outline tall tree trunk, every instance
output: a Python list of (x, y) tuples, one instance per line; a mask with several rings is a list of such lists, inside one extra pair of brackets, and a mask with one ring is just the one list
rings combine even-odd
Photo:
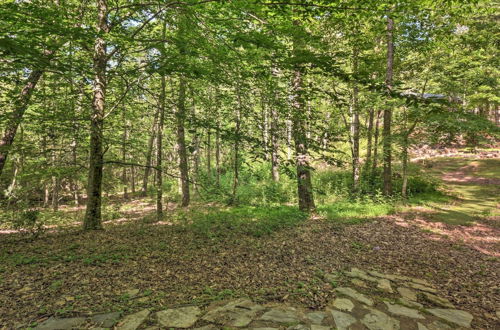
[(163, 179), (162, 156), (163, 146), (162, 148), (163, 136), (164, 119), (165, 111), (166, 87), (166, 78), (162, 73), (161, 80), (161, 88), (159, 98), (159, 117), (157, 134), (156, 141), (156, 188), (157, 192), (156, 197), (156, 220), (161, 222), (163, 215)]
[(261, 91), (260, 99), (261, 103), (261, 129), (262, 141), (264, 148), (264, 159), (267, 161), (269, 158), (269, 149), (268, 151), (269, 143), (269, 124), (268, 111), (266, 107), (266, 102), (263, 91), (262, 93)]
[(279, 153), (278, 132), (278, 112), (275, 105), (273, 103), (271, 110), (270, 136), (271, 144), (271, 170), (272, 178), (274, 182), (279, 182), (279, 156), (278, 151)]
[[(126, 115), (126, 108), (124, 105), (122, 112), (122, 123), (123, 127), (122, 138), (122, 159), (123, 163), (126, 163), (127, 159), (127, 141), (128, 135)], [(127, 170), (126, 166), (122, 166), (122, 177), (123, 193), (123, 197), (124, 199), (128, 199), (127, 175)]]
[[(303, 89), (303, 76), (302, 68), (299, 63), (295, 68), (293, 73), (291, 102), (292, 106), (292, 134), (295, 146), (295, 152), (297, 176), (297, 188), (299, 209), (303, 211), (310, 211), (315, 209), (312, 187), (311, 174), (308, 151), (308, 145), (306, 127), (306, 104), (304, 100)], [(302, 45), (299, 39), (295, 38), (293, 42), (294, 52), (300, 51)], [(294, 21), (294, 25), (299, 25), (299, 21)]]
[(186, 78), (182, 75), (179, 80), (179, 94), (176, 115), (177, 141), (177, 147), (179, 160), (180, 180), (182, 196), (181, 206), (184, 207), (188, 206), (190, 201), (189, 175), (188, 168), (188, 163), (185, 139), (185, 126), (186, 109), (185, 105), (186, 93)]
[[(166, 77), (162, 72), (161, 77), (161, 88), (159, 97), (158, 112), (158, 122), (156, 138), (156, 169), (155, 174), (156, 178), (156, 221), (161, 221), (163, 217), (163, 168), (162, 164), (163, 146), (163, 133), (165, 113), (166, 95)], [(162, 38), (165, 39), (166, 33), (166, 21), (164, 21), (162, 27)], [(165, 56), (165, 48), (162, 43), (161, 49), (161, 53), (162, 57)]]
[[(58, 176), (53, 175), (52, 178), (52, 197), (51, 195), (52, 201), (52, 208), (54, 212), (58, 211), (59, 205), (59, 197), (60, 181), (58, 177)], [(52, 166), (56, 167), (57, 165), (57, 161), (56, 152), (54, 149), (52, 152)]]
[(106, 67), (107, 63), (106, 44), (102, 34), (108, 33), (109, 29), (107, 21), (107, 12), (108, 14), (107, 0), (96, 0), (98, 13), (97, 36), (94, 47), (94, 51), (93, 66), (95, 75), (94, 78), (94, 85), (91, 120), (91, 126), (89, 166), (86, 212), (83, 225), (85, 230), (93, 230), (102, 229), (101, 216), (102, 188), (103, 164), (103, 128), (105, 112), (106, 88)]
[(7, 159), (9, 150), (14, 140), (17, 130), (27, 108), (31, 97), (34, 90), (43, 73), (43, 70), (33, 70), (28, 77), (26, 82), (21, 91), (19, 96), (14, 104), (14, 108), (11, 114), (8, 116), (5, 130), (0, 142), (0, 175), (1, 175)]
[(374, 112), (375, 112), (373, 108), (372, 107), (369, 111), (368, 123), (367, 132), (367, 149), (365, 163), (364, 168), (364, 172), (368, 174), (368, 169), (370, 168), (372, 160), (372, 152), (373, 144), (372, 146), (373, 140), (373, 136), (374, 116)]
[(407, 200), (407, 193), (408, 171), (408, 142), (409, 138), (407, 132), (404, 132), (403, 136), (402, 147), (402, 195), (403, 199)]
[[(393, 190), (392, 183), (392, 140), (391, 131), (392, 111), (390, 103), (384, 108), (383, 147), (383, 191), (384, 195), (391, 195)], [(387, 61), (386, 82), (386, 86), (389, 97), (392, 91), (393, 77), (394, 44), (393, 43), (393, 33), (394, 23), (391, 17), (387, 17)]]
[(218, 117), (217, 120), (216, 134), (215, 141), (216, 145), (215, 147), (215, 151), (216, 171), (216, 182), (217, 186), (220, 186), (220, 173), (221, 175), (220, 152), (221, 147), (220, 145), (221, 141), (220, 140), (220, 125)]
[(373, 151), (372, 172), (372, 177), (376, 176), (375, 175), (375, 172), (377, 168), (378, 164), (378, 153), (380, 129), (379, 130), (380, 124), (380, 119), (381, 111), (377, 109), (375, 124), (374, 140), (373, 145)]
[[(353, 86), (353, 90), (351, 110), (351, 121), (350, 125), (351, 137), (352, 168), (353, 185), (352, 189), (354, 193), (358, 193), (359, 189), (360, 176), (359, 159), (359, 124), (358, 93), (358, 86), (356, 81), (354, 81)], [(358, 67), (358, 56), (357, 49), (353, 49), (353, 72), (356, 76)]]
[(241, 109), (242, 105), (241, 98), (241, 91), (239, 87), (236, 92), (237, 92), (237, 96), (238, 104), (236, 108), (235, 125), (236, 123), (235, 130), (234, 152), (233, 171), (234, 171), (233, 180), (232, 195), (231, 199), (230, 204), (235, 204), (237, 197), (237, 190), (239, 183), (239, 177), (240, 155), (239, 151), (240, 145), (240, 141), (241, 119)]
[[(197, 184), (199, 176), (200, 158), (200, 137), (198, 133), (198, 129), (196, 124), (193, 129), (193, 140), (194, 150), (192, 154), (193, 168), (191, 181), (192, 179), (194, 191), (197, 191)], [(196, 121), (197, 116), (197, 112), (194, 92), (194, 88), (190, 88), (190, 91), (192, 103), (192, 118)]]
[(151, 170), (153, 150), (157, 128), (158, 116), (159, 116), (160, 108), (159, 106), (155, 113), (150, 136), (148, 142), (148, 146), (146, 154), (146, 162), (145, 166), (143, 179), (142, 196), (146, 196), (148, 188), (149, 177)]
[(209, 126), (207, 129), (206, 154), (207, 177), (211, 178), (211, 153), (212, 155), (211, 146), (211, 129)]

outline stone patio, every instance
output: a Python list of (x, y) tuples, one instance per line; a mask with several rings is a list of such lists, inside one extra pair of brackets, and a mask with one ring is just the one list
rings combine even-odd
[(387, 330), (407, 329), (412, 330), (462, 329), (471, 328), (473, 317), (469, 312), (456, 309), (451, 302), (439, 295), (439, 290), (425, 280), (353, 268), (343, 274), (327, 274), (323, 277), (327, 283), (340, 276), (352, 277), (354, 287), (335, 287), (336, 297), (324, 310), (313, 311), (283, 304), (272, 304), (260, 305), (246, 298), (214, 303), (203, 309), (197, 306), (188, 306), (163, 310), (154, 312), (147, 309), (126, 315), (115, 313), (100, 314), (89, 317), (79, 317), (59, 319), (50, 318), (39, 324), (35, 329), (116, 329), (121, 330), (152, 329), (183, 329), (187, 328), (203, 330), (220, 329), (244, 329), (267, 330), (277, 329), (304, 330), (350, 329)]

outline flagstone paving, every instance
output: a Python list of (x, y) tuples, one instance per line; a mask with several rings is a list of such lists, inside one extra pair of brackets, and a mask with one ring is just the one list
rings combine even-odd
[[(364, 282), (365, 286), (335, 288), (336, 297), (324, 310), (314, 311), (284, 304), (257, 304), (246, 298), (214, 303), (204, 309), (193, 305), (156, 311), (147, 309), (126, 315), (115, 313), (100, 314), (90, 317), (50, 318), (38, 325), (35, 329), (114, 329), (118, 330), (155, 329), (196, 329), (201, 330), (224, 329), (243, 329), (266, 330), (282, 329), (293, 330), (325, 330), (329, 329), (350, 330), (400, 330), (466, 329), (473, 327), (473, 316), (467, 311), (456, 309), (451, 302), (439, 295), (439, 290), (426, 281), (409, 277), (353, 268), (342, 275)], [(326, 274), (325, 281), (330, 282), (341, 274)]]

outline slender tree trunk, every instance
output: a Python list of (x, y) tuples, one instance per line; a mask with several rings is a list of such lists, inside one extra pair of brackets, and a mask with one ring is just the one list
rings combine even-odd
[(232, 195), (231, 199), (230, 204), (235, 204), (237, 197), (237, 190), (239, 183), (239, 176), (240, 156), (239, 152), (240, 144), (241, 117), (241, 109), (242, 105), (241, 98), (241, 91), (238, 87), (237, 96), (238, 104), (236, 108), (236, 112), (235, 121), (236, 124), (235, 129), (234, 154), (233, 170), (234, 170), (233, 180)]
[(272, 178), (274, 182), (279, 182), (279, 154), (278, 131), (278, 112), (275, 105), (273, 105), (271, 111), (270, 135), (271, 143), (271, 170)]
[(371, 160), (372, 154), (372, 150), (373, 136), (374, 116), (374, 112), (375, 112), (373, 108), (370, 108), (368, 116), (369, 114), (367, 129), (367, 149), (365, 163), (364, 168), (364, 172), (367, 173), (371, 165), (372, 159)]
[(286, 122), (286, 135), (287, 155), (287, 161), (291, 161), (292, 159), (292, 120), (287, 119)]
[[(199, 176), (200, 158), (200, 138), (198, 133), (198, 129), (195, 125), (193, 135), (193, 140), (194, 150), (192, 154), (193, 160), (193, 166), (192, 177), (191, 179), (193, 183), (193, 187), (196, 192), (197, 190), (197, 184)], [(190, 91), (192, 102), (192, 116), (196, 121), (197, 116), (197, 112), (194, 91), (191, 87)]]
[[(390, 103), (384, 110), (383, 145), (383, 165), (384, 169), (383, 174), (383, 191), (384, 195), (391, 195), (393, 191), (392, 182), (392, 140), (391, 131), (392, 111)], [(393, 77), (394, 44), (393, 43), (393, 32), (394, 24), (392, 18), (388, 17), (387, 20), (387, 62), (386, 85), (389, 96), (392, 91)]]
[(14, 160), (14, 164), (13, 168), (12, 179), (11, 183), (7, 189), (6, 194), (8, 196), (12, 195), (15, 189), (16, 185), (17, 177), (20, 167), (18, 163), (18, 161)]
[(163, 177), (162, 156), (163, 146), (162, 148), (163, 136), (164, 119), (165, 111), (166, 89), (166, 79), (163, 74), (161, 77), (161, 88), (159, 98), (159, 117), (157, 134), (156, 141), (156, 188), (157, 192), (156, 197), (156, 220), (161, 222), (163, 215)]
[(58, 211), (59, 205), (59, 199), (60, 183), (59, 179), (55, 176), (53, 176), (52, 179), (52, 184), (53, 188), (52, 193), (52, 208), (54, 212)]
[[(127, 143), (128, 133), (127, 126), (126, 113), (126, 109), (124, 105), (122, 112), (122, 123), (123, 127), (122, 138), (122, 159), (123, 163), (126, 163), (127, 159)], [(122, 166), (122, 175), (123, 193), (123, 197), (124, 199), (128, 199), (127, 175), (127, 170), (126, 166)]]
[(151, 170), (153, 150), (155, 139), (157, 127), (158, 118), (160, 110), (160, 106), (155, 112), (150, 136), (148, 142), (148, 148), (146, 154), (146, 162), (145, 166), (143, 179), (142, 196), (146, 196), (147, 194), (149, 177)]
[(177, 145), (179, 161), (180, 179), (182, 198), (181, 206), (184, 207), (188, 206), (190, 201), (189, 176), (188, 167), (188, 163), (185, 139), (185, 122), (186, 110), (185, 106), (186, 92), (186, 78), (181, 75), (179, 83), (179, 94), (177, 110), (176, 115), (177, 137)]
[(43, 73), (43, 70), (35, 70), (30, 73), (24, 86), (21, 91), (19, 96), (14, 104), (14, 108), (11, 114), (8, 116), (5, 130), (0, 142), (0, 175), (1, 175), (7, 159), (9, 150), (14, 140), (17, 130), (27, 108), (31, 97), (34, 90)]
[(372, 177), (376, 176), (375, 175), (375, 172), (378, 166), (378, 153), (380, 129), (379, 130), (380, 124), (380, 118), (381, 112), (382, 111), (378, 110), (376, 115), (375, 126), (374, 139), (373, 148), (373, 152), (372, 173)]
[(403, 199), (407, 199), (407, 193), (408, 171), (408, 160), (409, 162), (408, 155), (408, 135), (404, 132), (402, 144), (403, 142), (402, 151), (402, 181), (403, 179), (402, 188), (402, 195)]
[[(356, 82), (354, 82), (353, 87), (353, 92), (351, 110), (351, 122), (350, 126), (351, 136), (352, 166), (353, 188), (353, 192), (356, 193), (359, 191), (360, 175), (359, 161), (359, 136), (360, 138), (359, 129), (359, 120), (358, 97), (358, 87)], [(354, 49), (353, 54), (353, 70), (354, 74), (357, 74), (358, 64), (358, 58), (357, 49)]]
[(215, 141), (216, 145), (215, 147), (215, 151), (216, 171), (216, 182), (217, 186), (220, 186), (220, 176), (221, 172), (220, 161), (220, 148), (221, 150), (220, 141), (220, 124), (218, 118), (217, 120), (216, 134)]
[(269, 158), (269, 152), (268, 148), (269, 144), (269, 124), (268, 111), (266, 107), (265, 96), (264, 98), (264, 93), (261, 92), (260, 98), (261, 104), (261, 130), (262, 140), (264, 148), (264, 159), (267, 161)]
[[(156, 192), (157, 190), (156, 199), (156, 221), (161, 221), (163, 217), (163, 167), (162, 163), (163, 147), (163, 133), (165, 113), (166, 95), (166, 78), (164, 74), (161, 74), (161, 88), (159, 97), (158, 112), (158, 122), (156, 138), (156, 172), (155, 170), (156, 178)], [(162, 27), (162, 38), (165, 39), (166, 33), (166, 21), (164, 21)], [(162, 44), (161, 51), (161, 55), (165, 57), (165, 48)]]
[(136, 170), (135, 166), (131, 166), (130, 170), (131, 172), (131, 187), (132, 195), (135, 196), (136, 190), (136, 180), (135, 176)]
[[(311, 174), (308, 151), (308, 146), (306, 126), (306, 103), (303, 94), (303, 85), (302, 68), (297, 64), (293, 72), (291, 101), (292, 107), (292, 134), (295, 146), (295, 150), (297, 177), (297, 188), (299, 209), (303, 211), (310, 211), (315, 209), (312, 187)], [(301, 49), (300, 40), (294, 39), (294, 52)], [(294, 25), (299, 25), (299, 21), (294, 21)]]
[(211, 147), (211, 130), (209, 126), (207, 129), (206, 152), (206, 157), (207, 175), (210, 179), (211, 177), (211, 152), (212, 154)]
[(106, 44), (102, 34), (108, 32), (107, 13), (108, 13), (107, 0), (97, 0), (98, 19), (97, 30), (98, 36), (96, 39), (94, 47), (94, 87), (91, 120), (91, 128), (88, 182), (86, 212), (83, 225), (85, 230), (93, 230), (102, 229), (101, 216), (102, 190), (103, 162), (103, 128), (105, 112), (106, 88), (106, 67), (107, 63)]

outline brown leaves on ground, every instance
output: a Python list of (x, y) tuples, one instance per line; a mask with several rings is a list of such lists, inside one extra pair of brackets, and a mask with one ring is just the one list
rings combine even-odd
[[(458, 308), (473, 312), (481, 328), (493, 328), (496, 320), (488, 318), (499, 304), (498, 271), (500, 267), (498, 260), (450, 239), (441, 237), (437, 241), (434, 234), (423, 231), (413, 224), (401, 218), (391, 217), (360, 225), (343, 227), (319, 220), (311, 220), (299, 227), (278, 232), (266, 237), (237, 237), (229, 235), (223, 239), (213, 240), (198, 236), (177, 226), (134, 223), (107, 227), (107, 231), (86, 233), (78, 232), (51, 233), (34, 242), (26, 242), (17, 236), (1, 235), (2, 261), (0, 288), (0, 326), (10, 327), (43, 319), (54, 314), (72, 315), (121, 310), (136, 310), (142, 307), (157, 309), (191, 303), (208, 304), (211, 300), (237, 296), (248, 296), (257, 301), (284, 301), (314, 308), (323, 307), (333, 296), (332, 287), (319, 279), (323, 272), (334, 272), (356, 267), (406, 275), (426, 279), (440, 288), (441, 295), (451, 300)], [(132, 296), (128, 293), (139, 288), (139, 294)], [(340, 277), (338, 285), (348, 280)]]

